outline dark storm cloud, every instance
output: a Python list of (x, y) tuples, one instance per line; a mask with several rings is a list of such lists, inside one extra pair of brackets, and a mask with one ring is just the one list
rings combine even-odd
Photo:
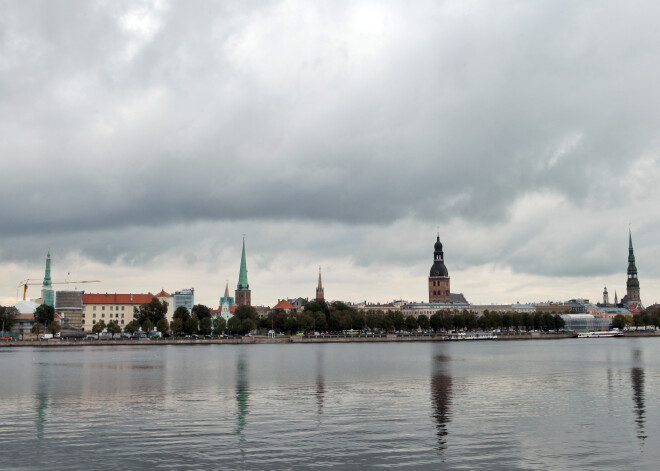
[[(616, 183), (640, 157), (657, 153), (660, 105), (658, 54), (660, 35), (655, 23), (659, 7), (650, 2), (637, 9), (620, 3), (530, 2), (423, 2), (412, 7), (403, 3), (337, 2), (321, 4), (277, 2), (226, 3), (208, 2), (4, 2), (0, 19), (0, 146), (4, 168), (0, 178), (1, 216), (5, 238), (49, 236), (67, 239), (67, 235), (133, 231), (134, 244), (90, 244), (89, 255), (108, 261), (126, 252), (138, 257), (178, 244), (180, 240), (160, 239), (155, 229), (196, 222), (298, 221), (386, 228), (404, 219), (425, 224), (462, 219), (484, 229), (509, 219), (514, 203), (537, 192), (559, 195), (588, 214), (613, 204), (630, 203), (629, 191)], [(514, 233), (499, 241), (500, 260), (524, 271), (567, 272), (563, 257), (556, 267), (528, 262), (544, 254), (543, 237), (527, 243)], [(464, 249), (465, 264), (484, 262), (483, 252)], [(601, 269), (602, 260), (594, 254), (593, 271)], [(561, 247), (568, 254), (580, 247)]]

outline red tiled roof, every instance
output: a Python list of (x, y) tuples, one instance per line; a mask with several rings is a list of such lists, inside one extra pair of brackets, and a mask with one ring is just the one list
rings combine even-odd
[(295, 310), (295, 308), (292, 304), (285, 300), (281, 300), (277, 305), (272, 308), (274, 310), (280, 309), (284, 309)]
[(102, 294), (84, 293), (82, 297), (83, 304), (143, 304), (151, 302), (155, 297), (153, 294), (110, 294), (108, 293)]
[(169, 297), (172, 296), (163, 290), (165, 289), (162, 289), (161, 292), (156, 295), (156, 297)]
[(215, 314), (219, 314), (221, 312), (221, 308), (217, 309), (210, 309), (210, 313), (212, 317)]
[(233, 314), (236, 310), (238, 306), (237, 305), (229, 307), (229, 312)]

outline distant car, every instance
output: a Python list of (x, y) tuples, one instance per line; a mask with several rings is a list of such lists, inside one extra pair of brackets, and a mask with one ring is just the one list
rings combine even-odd
[(190, 338), (195, 339), (199, 338), (198, 337), (198, 335), (196, 334), (192, 334), (190, 337)]
[(13, 340), (12, 339), (12, 337), (6, 336), (1, 338), (0, 339), (0, 340), (5, 341)]
[(204, 338), (207, 339), (211, 339), (212, 337), (213, 336), (206, 334), (208, 335), (204, 335)]

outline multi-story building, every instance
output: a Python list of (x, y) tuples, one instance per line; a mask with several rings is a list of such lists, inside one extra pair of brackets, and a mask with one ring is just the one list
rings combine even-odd
[(55, 311), (59, 313), (64, 319), (64, 324), (78, 330), (82, 330), (83, 299), (82, 299), (83, 291), (57, 291), (55, 298)]
[(173, 308), (171, 314), (169, 310), (167, 311), (171, 321), (171, 315), (178, 308), (182, 306), (186, 307), (190, 313), (194, 305), (194, 287), (189, 289), (185, 289), (180, 291), (176, 291), (172, 296), (173, 300)]
[(111, 321), (117, 321), (122, 328), (127, 324), (134, 319), (134, 308), (150, 302), (156, 297), (152, 294), (127, 294), (109, 293), (101, 294), (85, 293), (82, 296), (83, 308), (81, 323), (82, 330), (87, 331), (91, 331), (93, 327), (98, 321), (102, 320), (107, 324)]

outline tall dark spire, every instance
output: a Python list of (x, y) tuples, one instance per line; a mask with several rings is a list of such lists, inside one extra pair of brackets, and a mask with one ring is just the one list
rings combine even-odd
[(640, 294), (640, 288), (638, 279), (633, 246), (632, 241), (631, 232), (629, 229), (629, 253), (628, 258), (627, 281), (627, 305), (635, 307), (641, 305)]
[(321, 272), (321, 268), (319, 265), (319, 271), (318, 284), (316, 290), (316, 301), (323, 301), (324, 299), (324, 291), (322, 283)]

